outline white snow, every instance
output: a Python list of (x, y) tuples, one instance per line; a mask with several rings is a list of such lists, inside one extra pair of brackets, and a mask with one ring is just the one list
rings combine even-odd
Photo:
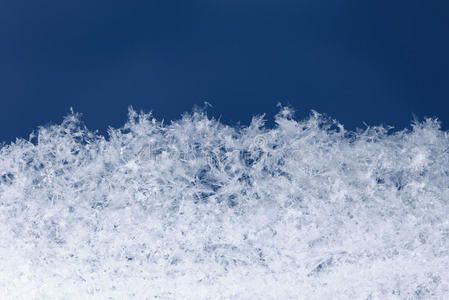
[(248, 127), (236, 128), (227, 126), (197, 110), (167, 125), (156, 120), (149, 114), (129, 112), (129, 120), (121, 129), (110, 129), (108, 138), (88, 131), (73, 112), (61, 124), (40, 128), (29, 141), (21, 139), (0, 148), (0, 299), (448, 299), (449, 292), (449, 133), (440, 129), (438, 121), (430, 119), (412, 125), (412, 129), (394, 132), (383, 127), (370, 127), (356, 132), (346, 131), (342, 125), (315, 112), (307, 120), (295, 121), (287, 108), (277, 115), (275, 128), (266, 128), (261, 117), (254, 118)]

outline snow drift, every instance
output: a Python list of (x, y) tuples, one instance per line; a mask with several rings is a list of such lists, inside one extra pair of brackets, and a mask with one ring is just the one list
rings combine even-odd
[(277, 115), (275, 128), (266, 128), (262, 117), (256, 117), (249, 126), (239, 128), (227, 126), (197, 110), (167, 125), (154, 119), (151, 115), (130, 110), (128, 122), (121, 129), (109, 129), (108, 138), (87, 130), (74, 112), (67, 116), (61, 124), (40, 128), (28, 141), (21, 139), (0, 148), (0, 298), (5, 299), (222, 299), (444, 299), (449, 292), (449, 133), (440, 129), (438, 120), (430, 119), (412, 124), (411, 129), (393, 132), (383, 127), (370, 127), (354, 132), (346, 131), (341, 124), (314, 112), (306, 120), (296, 121), (287, 108)]

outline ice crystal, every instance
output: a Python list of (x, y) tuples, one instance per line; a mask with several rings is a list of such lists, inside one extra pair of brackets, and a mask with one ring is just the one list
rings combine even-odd
[(273, 128), (266, 128), (262, 117), (255, 117), (249, 126), (237, 128), (225, 125), (200, 111), (194, 111), (169, 124), (155, 120), (151, 114), (137, 113), (131, 109), (128, 122), (120, 129), (110, 129), (106, 137), (85, 128), (77, 114), (69, 114), (61, 124), (42, 127), (28, 140), (21, 139), (0, 147), (0, 295), (2, 299), (335, 299), (445, 299), (449, 293), (449, 134), (441, 129), (437, 120), (429, 119), (414, 123), (409, 130), (395, 131), (380, 126), (347, 132), (341, 124), (313, 111), (306, 120), (296, 121), (288, 109), (282, 109)]

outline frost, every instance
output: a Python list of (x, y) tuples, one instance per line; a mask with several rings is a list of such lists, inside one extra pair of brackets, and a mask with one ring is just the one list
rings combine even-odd
[(438, 121), (430, 119), (414, 123), (410, 130), (395, 131), (382, 127), (370, 127), (354, 132), (345, 130), (341, 124), (314, 112), (306, 120), (296, 121), (289, 109), (281, 109), (274, 128), (265, 128), (263, 118), (255, 117), (249, 126), (240, 128), (227, 126), (199, 111), (188, 114), (170, 124), (157, 121), (151, 115), (130, 110), (128, 122), (120, 129), (110, 129), (107, 138), (86, 129), (77, 114), (71, 113), (61, 124), (41, 128), (27, 140), (20, 139), (0, 148), (0, 298), (5, 299), (123, 299), (127, 298), (144, 299), (260, 299), (444, 299), (449, 293), (449, 135), (440, 129)]

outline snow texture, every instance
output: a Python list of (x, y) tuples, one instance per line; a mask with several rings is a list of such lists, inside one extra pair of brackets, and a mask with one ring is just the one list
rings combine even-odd
[(209, 117), (202, 111), (194, 111), (169, 124), (155, 120), (151, 115), (130, 110), (128, 122), (120, 129), (110, 129), (107, 137), (87, 130), (76, 113), (69, 114), (61, 124), (39, 128), (28, 140), (20, 139), (0, 147), (0, 299), (449, 299), (449, 133), (440, 129), (439, 121), (431, 119), (413, 123), (409, 129), (398, 131), (379, 126), (348, 132), (337, 122), (313, 111), (307, 120), (295, 121), (290, 110), (282, 107), (273, 128), (267, 128), (262, 117), (255, 117), (249, 126), (231, 127)]

